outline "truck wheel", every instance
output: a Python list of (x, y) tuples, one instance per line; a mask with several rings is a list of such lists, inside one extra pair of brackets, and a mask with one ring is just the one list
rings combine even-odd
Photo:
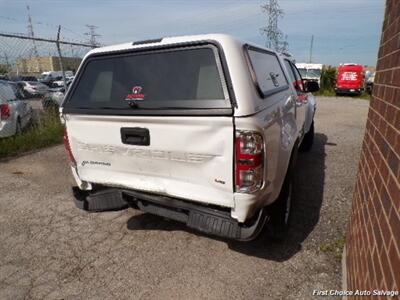
[(271, 205), (266, 207), (267, 211), (270, 216), (270, 220), (267, 226), (268, 234), (272, 239), (277, 240), (282, 240), (286, 237), (288, 230), (290, 222), (291, 216), (292, 198), (293, 192), (293, 179), (291, 168), (289, 168), (288, 174), (287, 174), (282, 187), (281, 191), (277, 200)]
[(313, 120), (309, 130), (305, 135), (299, 149), (302, 152), (307, 152), (311, 150), (313, 144), (315, 132), (314, 131), (314, 122)]

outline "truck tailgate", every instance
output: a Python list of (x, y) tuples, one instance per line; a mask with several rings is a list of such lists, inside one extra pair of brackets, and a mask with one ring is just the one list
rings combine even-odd
[[(105, 116), (73, 114), (66, 116), (66, 124), (70, 141), (71, 149), (77, 163), (77, 171), (80, 179), (92, 183), (128, 188), (229, 207), (233, 207), (233, 140), (234, 136), (232, 116), (220, 116), (172, 117), (166, 116)], [(137, 137), (123, 137), (124, 133), (133, 128), (133, 132), (147, 132), (149, 137), (149, 145), (141, 145)]]

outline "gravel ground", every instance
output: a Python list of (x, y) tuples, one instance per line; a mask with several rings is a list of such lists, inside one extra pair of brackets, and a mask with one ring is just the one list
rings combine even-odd
[(331, 252), (321, 251), (320, 247), (341, 239), (344, 233), (350, 209), (360, 149), (368, 107), (368, 101), (349, 98), (322, 98), (318, 99), (315, 143), (311, 153), (299, 154), (293, 224), (286, 241), (279, 243), (273, 242), (264, 235), (252, 243), (227, 242), (195, 233), (178, 223), (130, 209), (120, 212), (88, 214), (75, 208), (69, 192), (72, 180), (63, 147), (58, 146), (0, 163), (0, 299), (133, 299), (266, 299), (313, 299), (312, 290), (341, 289), (341, 263)]

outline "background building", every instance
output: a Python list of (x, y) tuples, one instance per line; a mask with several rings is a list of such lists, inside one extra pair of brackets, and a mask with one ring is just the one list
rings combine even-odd
[[(23, 75), (38, 75), (45, 71), (61, 71), (59, 58), (55, 56), (50, 56), (46, 57), (36, 57), (20, 59), (17, 60), (17, 68), (18, 74)], [(62, 60), (64, 70), (70, 70), (75, 72), (78, 68), (82, 59), (78, 57), (63, 57)]]

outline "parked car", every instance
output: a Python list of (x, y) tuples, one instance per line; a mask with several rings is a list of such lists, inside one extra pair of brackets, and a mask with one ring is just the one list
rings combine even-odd
[(40, 75), (39, 80), (40, 82), (45, 83), (50, 82), (62, 77), (62, 72), (60, 71), (47, 71), (49, 72), (44, 72)]
[(7, 82), (12, 86), (16, 95), (18, 99), (25, 99), (29, 98), (29, 95), (25, 92), (22, 84), (18, 82), (10, 81)]
[(42, 83), (41, 82), (31, 81), (22, 81), (18, 83), (23, 87), (23, 90), (30, 96), (42, 96), (48, 91), (48, 87)]
[(55, 88), (62, 87), (64, 86), (64, 82), (61, 78), (60, 80), (53, 81), (51, 84), (51, 88)]
[(298, 69), (301, 75), (304, 80), (315, 81), (317, 81), (319, 85), (320, 83), (321, 76), (323, 65), (324, 64), (308, 63), (297, 63), (296, 66)]
[[(48, 71), (42, 73), (39, 79), (40, 82), (49, 86), (50, 87), (54, 87), (56, 86), (51, 86), (54, 81), (57, 81), (62, 80), (62, 75), (63, 77), (62, 71)], [(64, 72), (65, 76), (68, 77), (74, 76), (73, 72), (68, 70)]]
[(362, 65), (351, 63), (347, 63), (345, 64), (341, 64), (337, 69), (337, 76), (336, 80), (335, 91), (337, 95), (344, 94), (350, 94), (359, 95), (363, 92), (364, 86), (364, 69)]
[(274, 237), (282, 237), (287, 230), (290, 218), (294, 168), (299, 148), (310, 149), (314, 133), (312, 127), (316, 104), (309, 101), (308, 92), (318, 91), (318, 82), (304, 83), (290, 56), (281, 55), (269, 49), (240, 41), (226, 35), (198, 35), (145, 41), (93, 49), (86, 55), (60, 109), (65, 128), (64, 142), (77, 186), (73, 187), (74, 201), (79, 208), (88, 211), (101, 211), (122, 209), (130, 207), (186, 223), (188, 227), (210, 234), (240, 240), (250, 240), (256, 237), (266, 221)]
[(60, 72), (51, 72), (53, 73), (47, 72), (43, 72), (41, 76), (39, 78), (39, 82), (51, 88), (52, 87), (52, 83), (55, 81), (61, 80), (62, 76), (62, 73)]
[(18, 99), (18, 93), (15, 86), (13, 86), (10, 82), (6, 81), (0, 81), (0, 138), (9, 137), (19, 133), (28, 125), (31, 120), (32, 116), (32, 108), (27, 105), (24, 101)]
[[(64, 87), (64, 80), (62, 78), (59, 80), (53, 81), (51, 86), (54, 88), (63, 87)], [(68, 86), (72, 81), (74, 78), (74, 76), (69, 76), (67, 77), (66, 78), (66, 82)]]
[[(57, 88), (50, 88), (46, 94), (42, 99), (42, 106), (44, 110), (56, 110), (60, 107), (65, 95), (65, 88), (63, 87), (59, 87)], [(68, 84), (67, 82), (67, 89), (68, 89), (71, 83), (70, 81)]]
[(366, 89), (367, 93), (372, 94), (373, 87), (374, 83), (375, 76), (375, 72), (373, 72), (368, 78), (366, 81)]

